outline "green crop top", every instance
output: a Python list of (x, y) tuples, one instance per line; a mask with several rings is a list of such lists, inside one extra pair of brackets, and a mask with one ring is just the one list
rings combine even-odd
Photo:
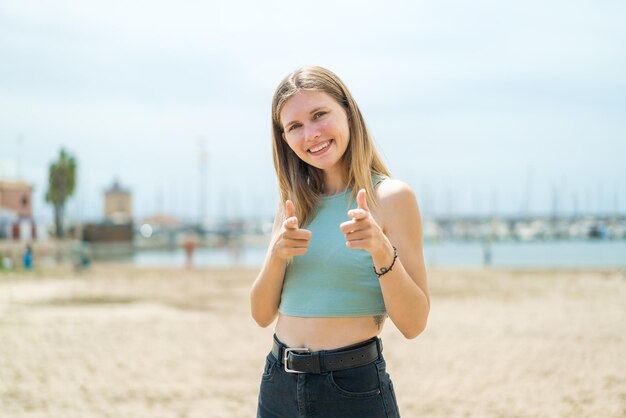
[[(286, 269), (279, 311), (286, 315), (308, 317), (345, 317), (370, 316), (387, 314), (378, 279), (372, 267), (373, 263), (370, 253), (364, 250), (346, 248), (345, 237), (339, 228), (340, 224), (350, 219), (347, 215), (348, 210), (357, 207), (356, 201), (351, 201), (351, 188), (343, 193), (323, 197), (319, 203), (316, 215), (307, 228), (313, 234), (306, 254), (294, 257)], [(374, 186), (383, 181), (383, 177), (374, 175)]]

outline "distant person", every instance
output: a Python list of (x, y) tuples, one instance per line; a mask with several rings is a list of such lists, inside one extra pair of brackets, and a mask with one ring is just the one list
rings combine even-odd
[(89, 268), (91, 264), (90, 248), (88, 244), (80, 242), (76, 249), (76, 258), (74, 264), (74, 268), (78, 271), (85, 270)]
[(30, 244), (27, 244), (25, 250), (23, 254), (23, 267), (28, 270), (32, 269), (33, 267), (33, 253), (32, 248)]
[(2, 268), (6, 270), (12, 270), (14, 265), (13, 262), (12, 257), (11, 259), (10, 253), (6, 252), (2, 257), (2, 261), (1, 259), (2, 264)]
[(486, 266), (490, 266), (492, 263), (492, 256), (491, 239), (489, 238), (484, 238), (483, 241), (483, 265)]
[(261, 382), (257, 413), (258, 418), (279, 417), (370, 418), (399, 417), (398, 407), (382, 353), (382, 343), (379, 337), (388, 316), (407, 339), (416, 338), (426, 327), (430, 306), (425, 265), (423, 260), (421, 219), (414, 193), (407, 184), (392, 178), (375, 148), (358, 106), (341, 80), (329, 70), (319, 67), (306, 67), (289, 74), (278, 86), (272, 101), (273, 155), (279, 186), (280, 199), (267, 256), (251, 290), (251, 314), (260, 326), (267, 327), (277, 318), (272, 348), (267, 358)]
[(90, 255), (88, 249), (83, 249), (80, 254), (80, 258), (79, 262), (82, 269), (86, 269), (90, 267), (91, 264), (91, 260)]
[(197, 246), (197, 241), (195, 235), (191, 233), (186, 233), (182, 245), (185, 253), (186, 259), (186, 268), (190, 269), (193, 268), (193, 257), (195, 250)]
[(230, 239), (229, 244), (229, 250), (234, 264), (239, 264), (241, 260), (241, 255), (242, 245), (241, 240), (239, 237), (235, 237)]

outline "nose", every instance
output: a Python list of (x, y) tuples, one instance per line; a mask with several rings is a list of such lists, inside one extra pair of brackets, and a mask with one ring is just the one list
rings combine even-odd
[(311, 142), (315, 142), (316, 141), (320, 138), (321, 134), (319, 128), (314, 124), (307, 124), (304, 126), (305, 132), (304, 131), (305, 137), (305, 141)]

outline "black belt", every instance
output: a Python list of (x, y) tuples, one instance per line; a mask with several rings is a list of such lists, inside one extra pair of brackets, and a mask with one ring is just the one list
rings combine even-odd
[(311, 352), (306, 348), (292, 348), (288, 347), (282, 343), (274, 336), (272, 351), (272, 355), (281, 363), (286, 371), (292, 373), (313, 373), (317, 374), (325, 372), (349, 369), (371, 363), (378, 359), (382, 353), (382, 341), (376, 337), (361, 343), (335, 350), (324, 350), (315, 352)]

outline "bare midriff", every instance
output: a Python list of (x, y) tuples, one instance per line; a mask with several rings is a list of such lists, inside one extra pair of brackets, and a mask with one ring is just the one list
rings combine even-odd
[(372, 316), (360, 317), (337, 317), (329, 318), (288, 316), (279, 313), (275, 332), (278, 339), (289, 347), (306, 347), (312, 351), (329, 350), (339, 348), (358, 343), (379, 335), (382, 330), (384, 318)]

